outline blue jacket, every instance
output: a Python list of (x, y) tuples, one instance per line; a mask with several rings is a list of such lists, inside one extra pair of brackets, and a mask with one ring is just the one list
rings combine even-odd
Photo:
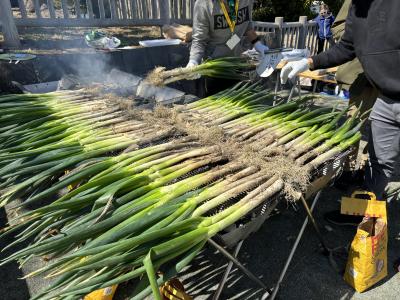
[(326, 18), (320, 17), (322, 16), (317, 16), (314, 20), (318, 25), (318, 35), (320, 39), (326, 39), (332, 37), (332, 34), (331, 27), (334, 22), (335, 19), (333, 15), (331, 14)]

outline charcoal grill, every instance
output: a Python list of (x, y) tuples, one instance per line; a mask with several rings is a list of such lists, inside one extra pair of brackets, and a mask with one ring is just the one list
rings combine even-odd
[[(212, 239), (208, 240), (210, 244), (229, 260), (223, 276), (214, 295), (213, 299), (218, 299), (223, 289), (233, 265), (235, 265), (250, 279), (266, 291), (263, 298), (270, 297), (274, 299), (285, 274), (304, 232), (309, 220), (311, 220), (316, 232), (320, 239), (321, 243), (326, 251), (330, 251), (319, 232), (319, 228), (312, 215), (312, 211), (317, 203), (321, 192), (326, 186), (341, 174), (344, 165), (351, 151), (346, 151), (323, 165), (313, 174), (313, 178), (307, 190), (301, 198), (301, 202), (307, 212), (307, 216), (300, 232), (280, 276), (279, 280), (274, 289), (268, 289), (266, 285), (262, 282), (249, 270), (240, 263), (236, 258), (244, 242), (251, 234), (256, 232), (271, 215), (273, 211), (281, 201), (285, 201), (285, 196), (281, 193), (270, 198), (222, 233), (218, 234)], [(144, 95), (145, 87), (139, 88), (139, 79), (135, 99), (139, 100), (144, 99), (150, 100), (148, 102), (138, 101), (140, 106), (146, 106), (151, 109), (157, 102), (166, 105), (173, 103), (189, 103), (197, 100), (195, 96), (178, 94), (176, 98), (172, 90), (166, 95), (171, 96), (167, 99), (159, 96), (160, 90), (152, 91), (150, 96), (148, 90)], [(26, 86), (27, 92), (38, 93), (54, 91), (57, 87), (57, 82), (51, 82)], [(305, 200), (313, 199), (311, 209)], [(108, 92), (118, 93), (118, 86), (115, 91), (111, 88)], [(224, 248), (233, 249), (233, 256)]]

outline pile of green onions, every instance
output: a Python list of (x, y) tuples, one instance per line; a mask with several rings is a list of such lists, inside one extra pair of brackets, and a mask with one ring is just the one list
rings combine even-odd
[[(338, 122), (346, 112), (332, 108), (311, 108), (308, 98), (296, 99), (291, 102), (273, 106), (273, 95), (256, 84), (242, 82), (224, 92), (174, 109), (180, 120), (179, 125), (167, 120), (174, 128), (160, 130), (157, 123), (129, 119), (121, 109), (97, 98), (77, 93), (55, 93), (43, 95), (13, 95), (0, 97), (0, 158), (0, 182), (2, 190), (0, 197), (3, 205), (17, 199), (24, 200), (13, 207), (46, 202), (38, 208), (21, 212), (3, 232), (2, 236), (15, 234), (15, 241), (5, 249), (23, 245), (28, 240), (32, 242), (3, 260), (2, 264), (17, 260), (22, 266), (34, 256), (44, 256), (51, 260), (50, 264), (26, 276), (45, 274), (49, 277), (57, 276), (56, 281), (32, 299), (77, 299), (94, 290), (136, 278), (140, 281), (130, 299), (143, 299), (151, 293), (160, 300), (158, 286), (181, 271), (203, 247), (206, 241), (282, 191), (289, 180), (267, 166), (275, 157), (269, 155), (261, 165), (242, 154), (235, 155), (234, 149), (226, 149), (234, 141), (238, 147), (255, 149), (253, 154), (261, 158), (266, 150), (279, 148), (281, 156), (310, 173), (348, 148), (360, 139), (359, 124), (355, 116), (339, 126)], [(204, 144), (201, 136), (195, 133), (201, 128), (209, 129), (218, 127), (223, 134), (222, 140)], [(230, 199), (238, 199), (231, 206), (224, 206)], [(162, 270), (162, 276), (156, 276), (157, 270)], [(176, 136), (176, 125), (181, 132)]]
[(249, 62), (248, 58), (240, 57), (223, 57), (225, 58), (210, 59), (197, 66), (185, 68), (178, 68), (171, 70), (167, 70), (163, 67), (158, 67), (151, 72), (149, 74), (146, 79), (149, 82), (157, 86), (161, 86), (182, 80), (191, 80), (196, 79), (199, 75), (203, 76), (236, 80), (244, 80), (249, 75), (245, 73), (255, 69), (255, 65)]
[(54, 93), (43, 95), (13, 95), (0, 98), (0, 109), (2, 113), (0, 120), (1, 125), (0, 134), (0, 188), (3, 190), (0, 197), (0, 207), (11, 201), (22, 197), (31, 196), (50, 183), (52, 178), (79, 164), (89, 164), (98, 160), (103, 160), (105, 154), (123, 150), (133, 145), (138, 145), (161, 138), (165, 133), (147, 129), (146, 123), (131, 121), (123, 111), (106, 103), (100, 99), (72, 93)]

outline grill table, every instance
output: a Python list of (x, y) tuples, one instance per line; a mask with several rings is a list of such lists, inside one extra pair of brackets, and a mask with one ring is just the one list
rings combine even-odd
[[(312, 214), (313, 210), (317, 203), (322, 190), (341, 173), (343, 166), (351, 151), (347, 151), (326, 164), (317, 171), (314, 177), (317, 178), (311, 184), (300, 200), (307, 213), (305, 220), (289, 255), (278, 281), (273, 289), (269, 288), (249, 270), (236, 259), (244, 242), (250, 235), (258, 230), (270, 216), (272, 212), (283, 198), (282, 194), (275, 196), (268, 200), (262, 205), (255, 209), (233, 228), (222, 234), (219, 234), (208, 242), (230, 261), (227, 266), (213, 298), (218, 300), (233, 266), (234, 265), (240, 269), (249, 279), (261, 287), (265, 292), (263, 299), (270, 297), (274, 299), (281, 283), (293, 258), (295, 252), (307, 226), (310, 219), (326, 253), (332, 253), (332, 250), (328, 248), (319, 232), (319, 228)], [(167, 105), (174, 103), (189, 103), (198, 100), (195, 96), (185, 95), (180, 97), (166, 100), (162, 99), (157, 100), (155, 96), (149, 97), (152, 101), (149, 105), (151, 108), (157, 102)], [(31, 278), (27, 280), (30, 292), (36, 293), (50, 282), (43, 278)], [(55, 82), (34, 85), (25, 87), (31, 92), (36, 93), (53, 91), (57, 86)], [(28, 273), (33, 268), (41, 267), (47, 263), (36, 259), (22, 268), (24, 274)], [(311, 209), (306, 200), (313, 199)], [(224, 248), (233, 248), (233, 255)]]
[[(332, 267), (337, 271), (339, 271), (333, 257), (334, 253), (342, 248), (340, 247), (333, 249), (329, 248), (320, 232), (319, 227), (313, 216), (313, 211), (318, 202), (322, 191), (326, 187), (341, 174), (343, 167), (351, 152), (352, 151), (348, 150), (327, 163), (318, 170), (314, 180), (310, 184), (307, 191), (299, 198), (307, 214), (302, 226), (295, 241), (277, 282), (273, 289), (269, 288), (261, 281), (249, 270), (241, 264), (237, 257), (244, 242), (250, 235), (258, 230), (269, 217), (271, 213), (282, 199), (283, 195), (278, 195), (267, 201), (262, 205), (251, 212), (250, 220), (241, 223), (235, 228), (224, 234), (219, 234), (213, 239), (209, 239), (209, 243), (219, 251), (229, 262), (219, 283), (216, 291), (212, 299), (215, 300), (219, 299), (233, 266), (234, 265), (248, 277), (252, 281), (261, 287), (265, 292), (262, 299), (267, 299), (274, 300), (279, 290), (280, 285), (284, 278), (308, 224), (310, 220), (315, 232), (323, 248), (323, 253), (328, 256)], [(232, 254), (224, 248), (234, 248)], [(311, 208), (306, 200), (312, 200)]]

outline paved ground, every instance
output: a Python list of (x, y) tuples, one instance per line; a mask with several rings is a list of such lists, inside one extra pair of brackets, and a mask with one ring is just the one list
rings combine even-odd
[[(328, 259), (319, 252), (318, 241), (311, 227), (308, 227), (281, 287), (279, 299), (377, 299), (399, 299), (400, 287), (400, 275), (395, 273), (391, 266), (388, 278), (381, 284), (367, 292), (360, 294), (354, 292), (331, 267)], [(245, 242), (242, 250), (238, 256), (241, 261), (270, 287), (277, 281), (281, 269), (299, 230), (303, 222), (304, 214), (300, 207), (296, 213), (291, 206), (287, 209), (285, 205), (281, 205), (281, 212), (268, 220), (260, 230)], [(211, 299), (215, 287), (222, 275), (225, 260), (220, 254), (210, 255), (214, 252), (210, 248), (204, 254), (207, 260), (199, 259), (194, 267), (187, 271), (185, 277), (185, 283), (189, 288), (189, 292), (194, 295), (196, 299)], [(334, 247), (350, 243), (355, 232), (355, 228), (346, 228), (330, 226), (329, 231), (324, 227), (328, 225), (322, 218), (323, 213), (332, 209), (338, 208), (339, 204), (336, 200), (340, 198), (341, 192), (331, 187), (323, 193), (316, 210), (315, 215), (322, 226), (323, 233), (330, 247)], [(228, 283), (220, 299), (260, 299), (263, 293), (236, 269), (229, 278)], [(389, 265), (400, 255), (400, 243), (399, 239), (400, 225), (398, 221), (400, 204), (396, 202), (389, 205), (390, 215)], [(339, 265), (344, 266), (346, 259), (336, 259)]]
[[(21, 27), (18, 29), (22, 47), (19, 51), (26, 53), (41, 54), (53, 54), (81, 52), (91, 52), (94, 50), (87, 46), (84, 40), (84, 34), (92, 30), (99, 30), (116, 37), (122, 42), (120, 47), (129, 46), (139, 46), (139, 41), (143, 40), (161, 38), (161, 32), (159, 27), (153, 26), (132, 26), (131, 27), (87, 28), (43, 28)], [(3, 41), (2, 33), (0, 31), (0, 48)]]

